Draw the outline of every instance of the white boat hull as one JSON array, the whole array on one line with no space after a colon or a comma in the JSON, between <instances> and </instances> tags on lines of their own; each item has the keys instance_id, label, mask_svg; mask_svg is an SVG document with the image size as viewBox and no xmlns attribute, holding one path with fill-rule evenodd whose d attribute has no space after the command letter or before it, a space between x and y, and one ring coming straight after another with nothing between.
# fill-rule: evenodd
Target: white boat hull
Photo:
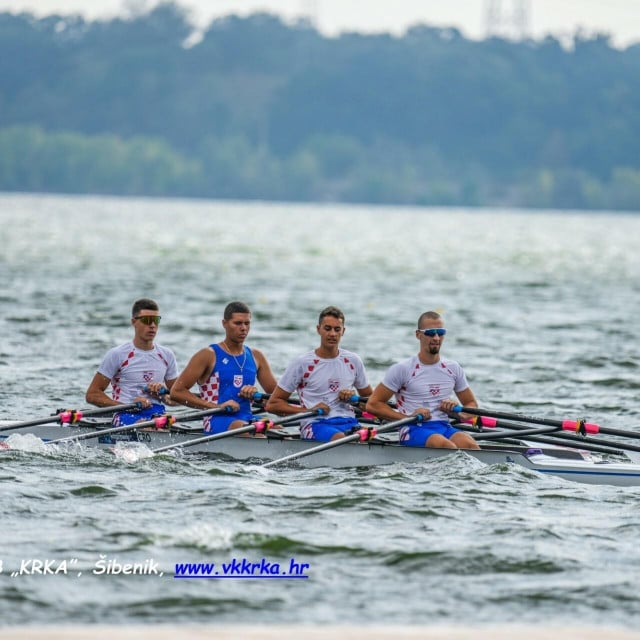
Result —
<instances>
[{"instance_id":1,"label":"white boat hull","mask_svg":"<svg viewBox=\"0 0 640 640\"><path fill-rule=\"evenodd\" d=\"M515 448L496 446L479 450L465 450L464 453L470 455L486 464L516 464L536 472L558 476L568 480L590 484L605 484L621 486L640 486L640 465L631 463L594 461L590 456L559 449L552 455L553 449L545 449L543 454L537 449ZM310 467L328 466L337 468L380 465L398 462L417 463L460 452L448 449L404 447L394 442L391 436L387 442L373 443L349 443L324 451L297 459L294 464ZM296 438L228 437L185 447L184 452L219 455L238 460L275 460L317 446L317 442L302 441ZM189 432L153 430L142 430L107 435L81 440L81 444L110 449L132 443L144 444L151 449L171 445L184 444L203 435L198 427ZM45 441L94 432L95 427L45 425L31 428L27 432ZM0 433L3 441L12 434Z\"/></svg>"}]
</instances>

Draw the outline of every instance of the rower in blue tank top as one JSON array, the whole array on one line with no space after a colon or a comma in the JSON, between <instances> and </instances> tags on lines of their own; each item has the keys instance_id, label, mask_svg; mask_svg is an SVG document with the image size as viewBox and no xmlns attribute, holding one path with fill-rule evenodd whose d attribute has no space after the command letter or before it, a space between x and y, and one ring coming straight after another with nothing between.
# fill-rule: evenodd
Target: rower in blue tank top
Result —
<instances>
[{"instance_id":1,"label":"rower in blue tank top","mask_svg":"<svg viewBox=\"0 0 640 640\"><path fill-rule=\"evenodd\" d=\"M172 387L172 399L191 408L206 409L224 406L233 408L233 413L210 416L204 419L204 430L208 433L217 433L243 426L251 419L251 401L258 390L256 382L269 394L275 389L276 382L267 359L260 350L247 348L244 343L250 328L251 314L247 305L241 302L232 302L226 306L222 322L225 332L224 340L200 350L191 359ZM199 387L199 394L194 394L190 390L197 383Z\"/></svg>"},{"instance_id":2,"label":"rower in blue tank top","mask_svg":"<svg viewBox=\"0 0 640 640\"><path fill-rule=\"evenodd\" d=\"M200 397L218 405L222 404L229 400L237 401L239 408L234 414L207 416L203 422L205 433L218 433L227 430L232 422L240 419L247 423L251 418L251 400L241 396L240 391L243 387L255 385L257 374L257 366L250 348L244 345L242 355L237 356L226 351L218 344L211 344L210 348L215 352L215 363L208 380L203 384L199 384Z\"/></svg>"}]
</instances>

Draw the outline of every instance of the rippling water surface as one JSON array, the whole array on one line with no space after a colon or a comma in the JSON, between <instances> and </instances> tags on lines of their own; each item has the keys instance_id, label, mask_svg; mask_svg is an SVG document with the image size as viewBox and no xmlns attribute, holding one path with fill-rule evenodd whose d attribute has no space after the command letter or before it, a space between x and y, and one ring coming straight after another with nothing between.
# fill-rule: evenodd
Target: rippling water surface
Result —
<instances>
[{"instance_id":1,"label":"rippling water surface","mask_svg":"<svg viewBox=\"0 0 640 640\"><path fill-rule=\"evenodd\" d=\"M60 407L84 407L83 393L106 349L131 337L128 315L132 300L147 295L161 302L163 322L159 341L175 350L181 368L193 352L221 336L219 316L232 298L247 301L255 314L250 343L264 350L278 375L293 355L316 345L316 313L327 304L338 304L348 316L344 346L361 353L375 385L388 365L417 351L413 330L418 314L431 307L444 312L449 331L443 352L461 362L482 405L549 417L583 417L615 428L640 426L640 321L640 216L616 214L376 208L58 197L2 196L0 200L0 420L38 418ZM131 465L92 448L44 453L26 448L0 454L1 553L0 595L6 604L3 624L63 622L165 623L174 622L577 623L639 626L640 489L581 485L515 468L485 466L462 455L415 465L400 464L368 469L261 469L257 466L195 456L150 458ZM174 578L175 563L243 560L310 564L308 580L182 580ZM97 562L153 562L164 575L94 575ZM24 560L51 560L57 575L12 575Z\"/></svg>"}]
</instances>

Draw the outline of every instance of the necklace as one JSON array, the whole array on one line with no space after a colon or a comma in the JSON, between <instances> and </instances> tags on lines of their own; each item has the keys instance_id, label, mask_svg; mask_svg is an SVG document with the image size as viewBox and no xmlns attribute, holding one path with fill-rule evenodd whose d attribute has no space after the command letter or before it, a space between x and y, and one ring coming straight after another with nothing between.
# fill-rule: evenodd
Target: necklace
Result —
<instances>
[{"instance_id":1,"label":"necklace","mask_svg":"<svg viewBox=\"0 0 640 640\"><path fill-rule=\"evenodd\" d=\"M225 340L223 343L227 348L227 353L231 356L242 373L245 365L246 364L247 354L246 350L243 347L243 352L244 356L241 364L238 359L235 355L230 352L229 346Z\"/></svg>"}]
</instances>

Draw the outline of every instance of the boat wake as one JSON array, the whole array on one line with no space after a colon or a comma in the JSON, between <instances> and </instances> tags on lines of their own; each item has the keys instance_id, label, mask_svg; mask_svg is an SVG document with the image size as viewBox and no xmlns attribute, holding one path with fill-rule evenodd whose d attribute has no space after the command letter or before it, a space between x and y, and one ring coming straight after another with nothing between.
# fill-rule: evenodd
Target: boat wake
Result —
<instances>
[{"instance_id":1,"label":"boat wake","mask_svg":"<svg viewBox=\"0 0 640 640\"><path fill-rule=\"evenodd\" d=\"M127 463L132 464L144 459L153 457L154 453L146 444L137 442L117 442L111 450L117 459Z\"/></svg>"},{"instance_id":2,"label":"boat wake","mask_svg":"<svg viewBox=\"0 0 640 640\"><path fill-rule=\"evenodd\" d=\"M43 440L33 434L21 434L15 433L2 441L2 448L8 450L22 451L34 453L42 453L49 454L55 451L52 447L47 446Z\"/></svg>"}]
</instances>

